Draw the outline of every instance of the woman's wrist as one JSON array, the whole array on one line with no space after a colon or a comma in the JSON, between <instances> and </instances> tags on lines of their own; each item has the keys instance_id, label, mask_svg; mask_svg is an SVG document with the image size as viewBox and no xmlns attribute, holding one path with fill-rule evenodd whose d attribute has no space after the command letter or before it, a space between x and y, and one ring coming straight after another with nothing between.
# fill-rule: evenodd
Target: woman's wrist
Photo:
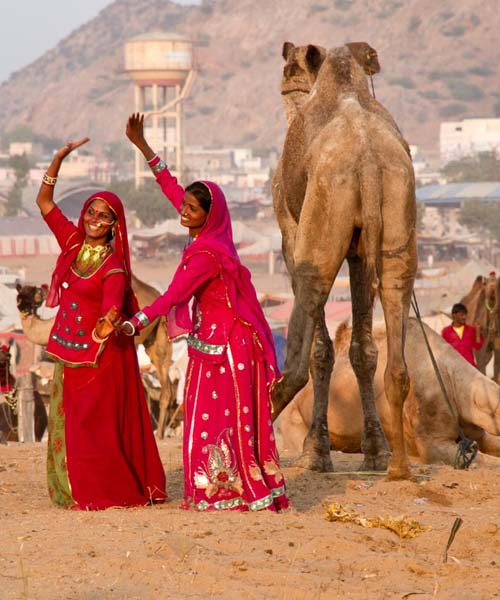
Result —
<instances>
[{"instance_id":1,"label":"woman's wrist","mask_svg":"<svg viewBox=\"0 0 500 600\"><path fill-rule=\"evenodd\" d=\"M155 154L152 159L148 160L148 165L155 176L162 172L166 167L166 163L156 154Z\"/></svg>"},{"instance_id":2,"label":"woman's wrist","mask_svg":"<svg viewBox=\"0 0 500 600\"><path fill-rule=\"evenodd\" d=\"M136 327L132 321L128 320L122 322L120 329L125 335L130 336L134 336L136 332Z\"/></svg>"},{"instance_id":3,"label":"woman's wrist","mask_svg":"<svg viewBox=\"0 0 500 600\"><path fill-rule=\"evenodd\" d=\"M62 159L59 157L55 156L47 169L46 173L49 177L56 178L58 177L58 174L62 163Z\"/></svg>"}]
</instances>

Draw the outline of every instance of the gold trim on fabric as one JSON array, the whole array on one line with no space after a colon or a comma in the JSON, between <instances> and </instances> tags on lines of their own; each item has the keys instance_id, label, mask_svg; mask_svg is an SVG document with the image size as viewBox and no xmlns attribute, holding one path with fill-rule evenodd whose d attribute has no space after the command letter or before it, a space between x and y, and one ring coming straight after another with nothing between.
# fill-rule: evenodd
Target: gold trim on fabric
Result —
<instances>
[{"instance_id":1,"label":"gold trim on fabric","mask_svg":"<svg viewBox=\"0 0 500 600\"><path fill-rule=\"evenodd\" d=\"M124 273L122 274L126 275L126 271L123 269L116 268L114 269L110 269L107 273L103 275L102 279L104 280L109 276L113 274L120 273Z\"/></svg>"},{"instance_id":2,"label":"gold trim on fabric","mask_svg":"<svg viewBox=\"0 0 500 600\"><path fill-rule=\"evenodd\" d=\"M64 359L53 352L47 351L45 352L51 356L57 361L69 367L77 368L80 367L87 367L98 368L98 360L105 347L107 339L104 342L100 344L98 351L95 357L95 362L85 361L87 362L72 362Z\"/></svg>"},{"instance_id":3,"label":"gold trim on fabric","mask_svg":"<svg viewBox=\"0 0 500 600\"><path fill-rule=\"evenodd\" d=\"M240 460L243 467L244 464L243 442L242 437L241 412L241 403L238 383L236 375L235 366L230 343L228 343L227 354L233 381L236 404L237 429L236 433L238 440L240 455ZM245 468L241 468L242 477L245 477L247 484L253 495L256 495L254 488L253 488L251 480ZM253 456L254 452L252 452Z\"/></svg>"},{"instance_id":4,"label":"gold trim on fabric","mask_svg":"<svg viewBox=\"0 0 500 600\"><path fill-rule=\"evenodd\" d=\"M198 397L200 384L202 376L202 365L200 365L198 376L198 380L194 394L194 399L192 411L191 416L191 420L189 433L188 438L188 446L189 468L189 480L191 485L194 485L194 482L192 470L192 463L191 458L192 452L195 421L196 410L198 402ZM184 400L187 401L187 394ZM189 386L184 389L189 390ZM194 367L191 370L191 375Z\"/></svg>"},{"instance_id":5,"label":"gold trim on fabric","mask_svg":"<svg viewBox=\"0 0 500 600\"><path fill-rule=\"evenodd\" d=\"M189 334L186 339L188 345L196 350L211 355L222 355L226 346L224 345L220 345L210 344L199 339Z\"/></svg>"}]
</instances>

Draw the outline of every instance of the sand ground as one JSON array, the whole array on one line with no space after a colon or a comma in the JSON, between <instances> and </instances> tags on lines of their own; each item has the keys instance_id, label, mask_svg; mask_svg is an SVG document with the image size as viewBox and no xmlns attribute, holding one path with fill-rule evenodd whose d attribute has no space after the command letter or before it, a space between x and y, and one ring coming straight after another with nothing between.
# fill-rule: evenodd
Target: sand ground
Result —
<instances>
[{"instance_id":1,"label":"sand ground","mask_svg":"<svg viewBox=\"0 0 500 600\"><path fill-rule=\"evenodd\" d=\"M344 473L360 464L361 456L332 454L338 473L320 474L293 467L291 456L281 456L293 508L285 513L201 513L181 511L182 479L180 439L171 438L158 442L167 473L170 501L163 506L81 513L51 507L45 488L45 443L0 445L0 598L7 600L119 600L141 600L157 598L317 600L336 599L464 598L485 600L499 597L500 491L500 467L472 467L466 472L443 466L414 466L415 481L387 482L383 476L363 476ZM432 529L406 540L385 529L369 529L350 523L327 522L324 516L326 506L335 500L369 517L406 514ZM443 564L443 555L453 522L458 516L464 520L448 553L448 561Z\"/></svg>"},{"instance_id":2,"label":"sand ground","mask_svg":"<svg viewBox=\"0 0 500 600\"><path fill-rule=\"evenodd\" d=\"M319 600L343 598L360 599L422 598L487 600L500 597L499 571L500 557L500 467L473 467L467 472L443 466L413 466L415 481L388 482L381 476L360 476L354 472L362 457L333 453L337 474L318 474L293 467L293 456L282 454L285 475L293 508L284 514L261 513L194 513L179 509L182 493L181 441L175 437L158 442L168 479L169 502L162 506L83 513L52 508L45 489L45 444L12 444L0 447L0 600L148 600L153 598ZM333 523L325 520L325 507L335 500L369 517L407 514L432 529L406 540L385 529L369 529L349 523ZM165 286L175 267L175 261L156 263L133 263L137 276L160 287ZM54 260L31 261L12 259L1 261L11 267L25 266L27 281L35 283L48 282ZM269 291L290 291L285 275L266 276L264 269L254 270L255 287ZM450 549L446 564L443 555L453 522L458 516L464 520Z\"/></svg>"}]
</instances>

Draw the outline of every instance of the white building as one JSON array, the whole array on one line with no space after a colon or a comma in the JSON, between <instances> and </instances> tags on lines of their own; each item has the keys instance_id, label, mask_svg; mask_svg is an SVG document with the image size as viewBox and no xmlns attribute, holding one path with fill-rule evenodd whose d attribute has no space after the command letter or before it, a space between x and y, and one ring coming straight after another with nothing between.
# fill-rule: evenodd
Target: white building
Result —
<instances>
[{"instance_id":1,"label":"white building","mask_svg":"<svg viewBox=\"0 0 500 600\"><path fill-rule=\"evenodd\" d=\"M472 118L459 121L442 122L440 125L440 155L442 166L453 160L459 160L464 157L469 156L483 152L500 151L500 118Z\"/></svg>"}]
</instances>

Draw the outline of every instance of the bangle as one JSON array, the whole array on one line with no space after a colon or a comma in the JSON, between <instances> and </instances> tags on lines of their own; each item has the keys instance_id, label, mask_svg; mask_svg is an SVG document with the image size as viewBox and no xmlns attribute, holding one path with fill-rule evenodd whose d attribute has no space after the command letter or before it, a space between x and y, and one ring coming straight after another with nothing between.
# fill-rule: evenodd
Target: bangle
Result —
<instances>
[{"instance_id":1,"label":"bangle","mask_svg":"<svg viewBox=\"0 0 500 600\"><path fill-rule=\"evenodd\" d=\"M44 173L42 180L44 183L50 186L54 186L55 185L57 181L57 177L54 177L50 176L46 173Z\"/></svg>"},{"instance_id":2,"label":"bangle","mask_svg":"<svg viewBox=\"0 0 500 600\"><path fill-rule=\"evenodd\" d=\"M99 344L100 344L104 342L109 338L109 335L103 338L100 337L97 333L95 327L92 331L91 336L93 341Z\"/></svg>"},{"instance_id":3,"label":"bangle","mask_svg":"<svg viewBox=\"0 0 500 600\"><path fill-rule=\"evenodd\" d=\"M123 322L122 321L121 328L122 331L125 335L130 336L134 336L136 332L136 330L135 326L131 321L127 320ZM129 333L125 330L125 326L129 324L133 332Z\"/></svg>"},{"instance_id":4,"label":"bangle","mask_svg":"<svg viewBox=\"0 0 500 600\"><path fill-rule=\"evenodd\" d=\"M152 172L156 175L163 171L166 167L166 163L157 155L155 155L151 160L147 161L149 166L150 167Z\"/></svg>"}]
</instances>

